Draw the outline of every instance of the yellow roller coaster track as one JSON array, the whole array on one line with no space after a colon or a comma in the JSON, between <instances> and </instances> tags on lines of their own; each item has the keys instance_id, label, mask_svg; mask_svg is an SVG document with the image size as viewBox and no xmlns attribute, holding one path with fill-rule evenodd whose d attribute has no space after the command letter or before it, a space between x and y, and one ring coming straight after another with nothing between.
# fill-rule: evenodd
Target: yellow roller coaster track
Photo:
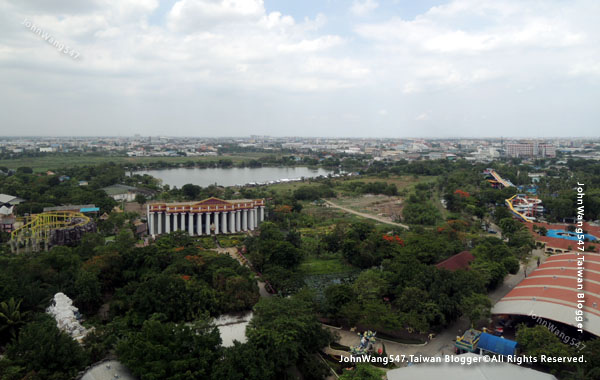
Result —
<instances>
[{"instance_id":1,"label":"yellow roller coaster track","mask_svg":"<svg viewBox=\"0 0 600 380\"><path fill-rule=\"evenodd\" d=\"M50 242L51 232L55 230L68 229L84 225L90 222L89 218L80 212L66 211L58 211L54 212L47 212L33 215L24 225L11 232L11 250L18 253L22 247L27 251L37 251L43 246L46 251Z\"/></svg>"}]
</instances>

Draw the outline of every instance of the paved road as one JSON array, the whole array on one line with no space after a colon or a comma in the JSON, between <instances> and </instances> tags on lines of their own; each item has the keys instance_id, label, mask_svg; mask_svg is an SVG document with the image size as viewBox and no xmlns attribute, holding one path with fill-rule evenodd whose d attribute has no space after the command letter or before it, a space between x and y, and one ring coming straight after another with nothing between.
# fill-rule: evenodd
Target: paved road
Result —
<instances>
[{"instance_id":1,"label":"paved road","mask_svg":"<svg viewBox=\"0 0 600 380\"><path fill-rule=\"evenodd\" d=\"M404 224L403 224L390 221L384 218L380 217L370 214L360 212L341 206L334 203L328 200L325 200L325 203L332 207L340 209L346 212L354 214L359 216L377 221L383 223L387 224L401 227L407 229L410 227Z\"/></svg>"}]
</instances>

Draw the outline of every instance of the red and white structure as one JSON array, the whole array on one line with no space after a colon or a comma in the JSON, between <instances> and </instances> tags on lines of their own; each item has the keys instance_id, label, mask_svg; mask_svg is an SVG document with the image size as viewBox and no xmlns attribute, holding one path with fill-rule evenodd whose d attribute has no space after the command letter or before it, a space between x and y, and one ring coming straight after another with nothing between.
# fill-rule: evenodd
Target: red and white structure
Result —
<instances>
[{"instance_id":1,"label":"red and white structure","mask_svg":"<svg viewBox=\"0 0 600 380\"><path fill-rule=\"evenodd\" d=\"M265 204L263 199L222 200L217 198L209 198L203 201L193 202L163 203L152 203L147 206L148 231L150 235L158 235L179 230L187 231L190 236L197 236L215 234L237 233L255 229L264 220L265 212Z\"/></svg>"},{"instance_id":2,"label":"red and white structure","mask_svg":"<svg viewBox=\"0 0 600 380\"><path fill-rule=\"evenodd\" d=\"M511 315L536 316L576 327L576 312L578 308L578 293L583 293L585 296L582 309L583 313L583 330L600 337L600 255L586 252L582 273L582 278L578 274L579 268L577 260L579 256L573 253L558 254L550 257L498 302L492 309L492 314L498 315L503 314ZM579 284L583 289L577 289ZM578 282L580 278L583 282Z\"/></svg>"}]
</instances>

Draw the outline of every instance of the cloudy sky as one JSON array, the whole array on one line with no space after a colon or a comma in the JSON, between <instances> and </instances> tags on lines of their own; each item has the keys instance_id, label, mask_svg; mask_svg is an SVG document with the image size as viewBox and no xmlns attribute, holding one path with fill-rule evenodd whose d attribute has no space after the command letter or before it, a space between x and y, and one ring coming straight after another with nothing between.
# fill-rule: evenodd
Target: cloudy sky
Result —
<instances>
[{"instance_id":1,"label":"cloudy sky","mask_svg":"<svg viewBox=\"0 0 600 380\"><path fill-rule=\"evenodd\" d=\"M0 135L107 135L242 136L257 134L280 136L448 137L515 136L600 136L600 2L596 0L346 0L0 0Z\"/></svg>"}]
</instances>

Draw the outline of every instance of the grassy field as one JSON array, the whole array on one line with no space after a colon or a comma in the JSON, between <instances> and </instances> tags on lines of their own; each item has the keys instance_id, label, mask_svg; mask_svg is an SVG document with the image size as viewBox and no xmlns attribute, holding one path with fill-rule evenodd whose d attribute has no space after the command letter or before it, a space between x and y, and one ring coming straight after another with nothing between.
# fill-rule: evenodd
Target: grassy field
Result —
<instances>
[{"instance_id":1,"label":"grassy field","mask_svg":"<svg viewBox=\"0 0 600 380\"><path fill-rule=\"evenodd\" d=\"M337 191L338 198L332 200L335 204L360 212L384 218L390 221L395 221L398 217L402 215L403 202L404 196L399 196L375 195L371 194L357 195L341 191ZM410 176L397 176L386 178L381 178L373 176L368 176L355 179L346 180L346 183L353 182L383 182L396 185L400 194L404 191L410 192L415 185L419 183L430 183L436 180L437 176L422 176L418 177Z\"/></svg>"},{"instance_id":2,"label":"grassy field","mask_svg":"<svg viewBox=\"0 0 600 380\"><path fill-rule=\"evenodd\" d=\"M396 176L385 178L374 176L363 176L363 177L352 179L346 180L346 182L363 182L367 183L374 182L385 182L389 184L395 184L399 191L409 187L418 183L427 183L432 182L436 180L437 176Z\"/></svg>"},{"instance_id":3,"label":"grassy field","mask_svg":"<svg viewBox=\"0 0 600 380\"><path fill-rule=\"evenodd\" d=\"M304 186L314 187L322 185L317 182L306 182L292 182L272 184L267 187L269 190L273 190L277 193L282 194L291 193L299 187Z\"/></svg>"},{"instance_id":4,"label":"grassy field","mask_svg":"<svg viewBox=\"0 0 600 380\"><path fill-rule=\"evenodd\" d=\"M325 274L346 272L353 268L349 265L344 263L341 258L326 258L310 257L300 264L300 269L304 274L309 275Z\"/></svg>"},{"instance_id":5,"label":"grassy field","mask_svg":"<svg viewBox=\"0 0 600 380\"><path fill-rule=\"evenodd\" d=\"M353 214L345 212L341 210L334 208L330 208L321 206L317 206L311 203L307 202L303 202L303 207L302 212L310 215L314 217L318 222L318 226L330 226L342 221L345 222L352 223L360 221L364 221L365 219Z\"/></svg>"},{"instance_id":6,"label":"grassy field","mask_svg":"<svg viewBox=\"0 0 600 380\"><path fill-rule=\"evenodd\" d=\"M374 176L364 176L357 178L342 178L334 179L333 182L335 185L339 185L350 182L385 182L389 184L395 184L399 191L412 186L418 183L427 183L435 181L436 176L420 176L416 178L413 176L397 176L386 178L382 178ZM267 187L281 194L290 193L292 192L301 186L320 186L321 184L317 182L291 182L287 183L282 183L270 185ZM342 192L338 190L336 192L339 196Z\"/></svg>"},{"instance_id":7,"label":"grassy field","mask_svg":"<svg viewBox=\"0 0 600 380\"><path fill-rule=\"evenodd\" d=\"M79 156L69 155L49 155L41 157L29 157L14 159L8 159L0 160L0 167L6 167L11 169L15 169L19 167L30 167L36 172L41 172L68 167L90 165L94 165L111 162L122 164L147 164L161 161L171 163L204 162L211 162L223 159L228 159L236 163L248 160L255 159L265 156L265 153L246 153L242 154L215 156L189 157L138 157L116 156L97 156L83 155Z\"/></svg>"}]
</instances>

